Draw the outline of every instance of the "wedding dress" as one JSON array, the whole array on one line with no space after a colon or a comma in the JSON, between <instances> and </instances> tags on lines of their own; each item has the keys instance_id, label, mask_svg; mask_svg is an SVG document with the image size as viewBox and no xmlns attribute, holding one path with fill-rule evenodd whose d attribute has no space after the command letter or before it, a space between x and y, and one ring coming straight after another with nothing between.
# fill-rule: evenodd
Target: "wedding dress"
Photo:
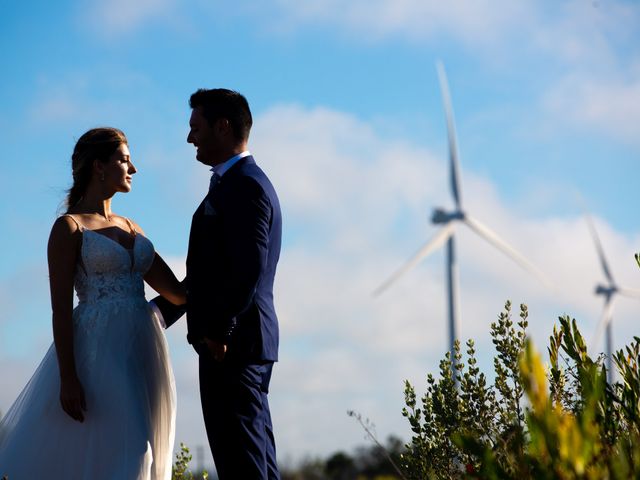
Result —
<instances>
[{"instance_id":1,"label":"wedding dress","mask_svg":"<svg viewBox=\"0 0 640 480\"><path fill-rule=\"evenodd\" d=\"M114 240L78 225L82 232L81 259L76 267L75 288L79 302L73 313L74 349L77 373L84 389L87 407L83 424L73 420L62 409L59 398L60 382L55 346L51 346L34 374L0 423L0 478L6 474L10 480L37 480L41 479L68 480L170 480L175 423L175 385L164 334L144 297L143 276L152 264L155 253L152 243L141 234L135 234L133 248L128 250Z\"/></svg>"}]
</instances>

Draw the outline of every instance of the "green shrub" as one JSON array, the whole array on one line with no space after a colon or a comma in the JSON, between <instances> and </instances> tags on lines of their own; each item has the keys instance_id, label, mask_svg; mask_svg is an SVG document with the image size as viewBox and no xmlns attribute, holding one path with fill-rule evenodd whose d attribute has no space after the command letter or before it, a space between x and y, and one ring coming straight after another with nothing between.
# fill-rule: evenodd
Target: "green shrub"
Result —
<instances>
[{"instance_id":1,"label":"green shrub","mask_svg":"<svg viewBox=\"0 0 640 480\"><path fill-rule=\"evenodd\" d=\"M402 460L402 466L409 479L438 478L537 479L617 479L638 478L640 473L640 338L635 337L631 344L615 353L614 360L619 380L608 384L603 354L594 359L588 355L585 342L574 321L566 316L561 317L550 338L548 350L549 362L546 367L526 334L528 312L526 306L520 305L520 320L515 325L511 319L511 305L508 301L497 322L491 325L491 334L496 351L494 362L495 381L491 386L477 367L473 340L466 343L466 366L462 361L460 346L456 344L453 363L448 353L440 363L439 378L427 375L427 392L418 400L414 387L406 381L404 415L409 421L413 435Z\"/></svg>"},{"instance_id":2,"label":"green shrub","mask_svg":"<svg viewBox=\"0 0 640 480\"><path fill-rule=\"evenodd\" d=\"M189 469L189 462L193 459L189 449L182 441L180 444L180 452L177 453L175 462L173 466L171 480L194 480L199 479L206 480L210 477L205 469L200 476L195 476Z\"/></svg>"}]
</instances>

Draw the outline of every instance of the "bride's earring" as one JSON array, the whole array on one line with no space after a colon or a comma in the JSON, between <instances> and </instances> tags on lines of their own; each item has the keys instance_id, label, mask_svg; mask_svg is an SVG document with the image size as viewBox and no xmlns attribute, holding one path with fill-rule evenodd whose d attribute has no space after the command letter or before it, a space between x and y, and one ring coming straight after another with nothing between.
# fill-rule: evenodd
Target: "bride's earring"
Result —
<instances>
[{"instance_id":1,"label":"bride's earring","mask_svg":"<svg viewBox=\"0 0 640 480\"><path fill-rule=\"evenodd\" d=\"M101 175L101 176L100 180L103 181L105 180L105 176L103 172Z\"/></svg>"}]
</instances>

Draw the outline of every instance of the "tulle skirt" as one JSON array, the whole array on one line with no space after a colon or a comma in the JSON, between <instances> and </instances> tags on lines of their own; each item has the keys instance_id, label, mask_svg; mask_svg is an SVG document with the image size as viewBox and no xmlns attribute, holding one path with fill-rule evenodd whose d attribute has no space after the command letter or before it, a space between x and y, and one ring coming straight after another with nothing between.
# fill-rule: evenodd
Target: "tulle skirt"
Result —
<instances>
[{"instance_id":1,"label":"tulle skirt","mask_svg":"<svg viewBox=\"0 0 640 480\"><path fill-rule=\"evenodd\" d=\"M62 409L59 399L60 381L55 346L51 346L34 374L0 423L0 478L6 474L10 480L70 479L113 480L170 480L175 424L175 386L164 333L144 300L120 304L80 305L74 310L74 348L77 372L84 389L87 407L83 424L71 419Z\"/></svg>"}]
</instances>

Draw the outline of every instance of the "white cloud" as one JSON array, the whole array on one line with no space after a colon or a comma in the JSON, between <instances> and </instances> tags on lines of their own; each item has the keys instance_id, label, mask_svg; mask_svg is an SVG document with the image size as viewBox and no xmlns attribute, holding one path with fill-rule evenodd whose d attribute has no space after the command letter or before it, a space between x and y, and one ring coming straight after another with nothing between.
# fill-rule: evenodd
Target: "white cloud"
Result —
<instances>
[{"instance_id":1,"label":"white cloud","mask_svg":"<svg viewBox=\"0 0 640 480\"><path fill-rule=\"evenodd\" d=\"M446 2L413 0L403 0L345 1L341 0L296 2L292 0L279 0L273 3L279 14L273 16L278 19L280 28L291 29L299 29L309 25L314 26L323 23L334 25L358 34L363 41L378 40L389 36L406 38L416 40L432 39L442 34L460 39L467 44L491 44L499 40L502 33L518 28L513 19L526 19L531 9L527 3L520 2L497 5L490 0L478 0L471 2Z\"/></svg>"},{"instance_id":2,"label":"white cloud","mask_svg":"<svg viewBox=\"0 0 640 480\"><path fill-rule=\"evenodd\" d=\"M637 127L640 123L640 68L636 68L635 74L629 78L595 78L584 75L571 75L562 79L545 95L544 102L550 114L562 122L593 130L597 130L630 143L637 144L639 139Z\"/></svg>"},{"instance_id":3,"label":"white cloud","mask_svg":"<svg viewBox=\"0 0 640 480\"><path fill-rule=\"evenodd\" d=\"M109 36L136 31L157 20L165 26L186 21L188 16L203 16L215 23L227 18L259 19L261 28L301 35L309 29L322 29L328 37L336 28L358 43L405 41L418 43L446 55L451 45L460 45L468 52L468 61L479 60L485 68L494 69L495 82L500 82L501 73L519 71L517 75L525 85L523 92L539 96L539 108L518 112L522 122L540 125L558 125L584 129L635 143L637 138L634 128L640 116L640 77L638 73L640 60L637 48L637 26L640 19L640 6L626 1L590 2L579 0L558 3L533 1L498 3L491 0L476 0L464 2L442 2L434 0L375 0L371 1L313 0L302 2L290 0L274 0L257 5L252 2L241 2L233 8L196 1L187 2L178 10L174 0L144 0L140 2L111 0L96 3L82 16L94 31ZM73 95L53 95L35 112L45 120L61 118L70 119L85 112ZM193 35L194 26L182 30L184 35Z\"/></svg>"},{"instance_id":4,"label":"white cloud","mask_svg":"<svg viewBox=\"0 0 640 480\"><path fill-rule=\"evenodd\" d=\"M40 128L45 124L49 130L53 127L62 128L71 125L81 128L89 128L114 122L120 125L125 121L130 122L133 117L141 118L157 115L157 111L152 113L129 102L114 100L122 98L123 92L148 88L150 84L149 78L135 70L118 69L115 76L112 68L95 67L91 69L76 69L52 76L42 73L37 80L37 91L31 99L26 111L26 120L29 125ZM93 95L98 91L102 92L101 100L97 100ZM80 136L82 131L76 131L75 135Z\"/></svg>"},{"instance_id":5,"label":"white cloud","mask_svg":"<svg viewBox=\"0 0 640 480\"><path fill-rule=\"evenodd\" d=\"M540 123L557 125L559 120L569 125L634 142L638 141L635 126L640 118L640 78L638 74L640 57L637 46L637 26L640 21L640 5L626 1L590 2L575 0L564 2L510 2L499 4L489 0L450 2L414 0L378 0L372 1L316 0L304 2L278 0L260 9L253 9L254 15L267 15L270 21L265 23L269 29L300 33L309 28L339 29L362 43L402 40L419 43L446 53L451 43L463 46L470 58L481 61L485 67L494 68L497 83L502 72L521 71L533 93L542 91L539 101L544 117ZM536 112L527 105L527 111L519 113L524 121Z\"/></svg>"},{"instance_id":6,"label":"white cloud","mask_svg":"<svg viewBox=\"0 0 640 480\"><path fill-rule=\"evenodd\" d=\"M632 2L614 1L602 3L572 0L560 3L556 2L549 3L549 8L545 8L544 2L537 2L536 23L530 31L534 44L544 51L573 65L577 64L588 65L604 69L614 66L619 54L616 47L624 46L633 48L637 34L637 26L640 19L640 8Z\"/></svg>"},{"instance_id":7,"label":"white cloud","mask_svg":"<svg viewBox=\"0 0 640 480\"><path fill-rule=\"evenodd\" d=\"M614 58L613 44L633 42L640 13L638 6L630 2L616 1L601 4L579 0L564 2L525 1L498 4L491 0L477 0L462 2L440 2L436 0L323 0L297 2L293 0L275 0L259 7L245 8L246 14L269 18L265 28L298 33L310 28L337 28L363 42L401 39L422 43L442 44L443 39L456 41L484 60L510 52L511 58L534 55L541 52L572 63Z\"/></svg>"},{"instance_id":8,"label":"white cloud","mask_svg":"<svg viewBox=\"0 0 640 480\"><path fill-rule=\"evenodd\" d=\"M129 33L154 20L171 18L175 13L175 0L137 0L133 2L125 0L110 0L106 1L96 1L89 5L88 10L83 11L81 17L82 21L90 24L94 33L106 37Z\"/></svg>"}]
</instances>

